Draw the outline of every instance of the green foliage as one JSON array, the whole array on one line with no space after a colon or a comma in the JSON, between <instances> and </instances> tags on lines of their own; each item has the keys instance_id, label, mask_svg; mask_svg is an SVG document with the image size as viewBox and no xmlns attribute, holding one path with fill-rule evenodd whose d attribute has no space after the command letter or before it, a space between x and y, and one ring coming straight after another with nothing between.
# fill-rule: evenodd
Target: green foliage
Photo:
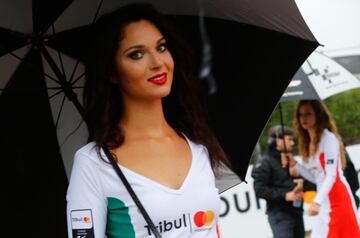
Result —
<instances>
[{"instance_id":1,"label":"green foliage","mask_svg":"<svg viewBox=\"0 0 360 238\"><path fill-rule=\"evenodd\" d=\"M356 89L339 94L329 98L325 100L325 102L331 112L345 143L350 144L360 143L360 90Z\"/></svg>"}]
</instances>

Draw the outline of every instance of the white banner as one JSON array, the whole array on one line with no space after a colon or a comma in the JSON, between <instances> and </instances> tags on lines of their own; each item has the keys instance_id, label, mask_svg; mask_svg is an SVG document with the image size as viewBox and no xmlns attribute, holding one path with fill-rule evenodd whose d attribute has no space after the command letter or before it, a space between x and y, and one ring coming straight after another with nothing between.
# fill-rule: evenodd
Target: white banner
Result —
<instances>
[{"instance_id":1,"label":"white banner","mask_svg":"<svg viewBox=\"0 0 360 238\"><path fill-rule=\"evenodd\" d=\"M221 194L221 207L219 227L221 231L222 237L229 238L237 238L241 237L248 238L272 238L272 233L265 213L266 209L266 201L262 199L257 200L253 186L253 178L251 177L252 165L250 165L247 172L246 179L247 183L242 183L232 188ZM311 228L313 218L304 214L305 230L310 230ZM305 204L304 207L305 213L309 205Z\"/></svg>"}]
</instances>

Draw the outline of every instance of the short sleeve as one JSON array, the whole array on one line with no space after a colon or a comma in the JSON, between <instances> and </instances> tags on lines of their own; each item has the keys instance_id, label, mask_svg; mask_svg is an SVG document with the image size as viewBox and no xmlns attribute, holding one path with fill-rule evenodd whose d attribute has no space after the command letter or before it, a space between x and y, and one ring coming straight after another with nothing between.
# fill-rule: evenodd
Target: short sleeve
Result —
<instances>
[{"instance_id":1,"label":"short sleeve","mask_svg":"<svg viewBox=\"0 0 360 238\"><path fill-rule=\"evenodd\" d=\"M71 176L66 198L67 200L67 212L68 234L69 238L85 237L88 238L104 238L105 234L107 207L106 197L103 194L103 189L101 179L101 171L97 163L87 156L81 153L77 152L74 158L74 164L72 170Z\"/></svg>"}]
</instances>

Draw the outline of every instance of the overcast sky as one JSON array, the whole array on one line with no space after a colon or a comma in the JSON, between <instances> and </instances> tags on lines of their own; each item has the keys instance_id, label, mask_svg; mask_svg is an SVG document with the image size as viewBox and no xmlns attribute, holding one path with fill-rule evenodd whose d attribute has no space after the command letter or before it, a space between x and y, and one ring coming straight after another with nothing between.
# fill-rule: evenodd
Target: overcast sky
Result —
<instances>
[{"instance_id":1,"label":"overcast sky","mask_svg":"<svg viewBox=\"0 0 360 238\"><path fill-rule=\"evenodd\" d=\"M315 37L321 44L326 46L318 49L329 53L343 49L357 48L360 52L360 0L295 0L307 24L313 33Z\"/></svg>"}]
</instances>

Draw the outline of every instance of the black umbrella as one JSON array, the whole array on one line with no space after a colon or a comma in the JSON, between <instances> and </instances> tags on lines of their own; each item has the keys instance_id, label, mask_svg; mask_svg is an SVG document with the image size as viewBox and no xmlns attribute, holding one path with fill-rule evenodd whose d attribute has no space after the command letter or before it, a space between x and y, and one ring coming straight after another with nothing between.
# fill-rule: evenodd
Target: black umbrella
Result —
<instances>
[{"instance_id":1,"label":"black umbrella","mask_svg":"<svg viewBox=\"0 0 360 238\"><path fill-rule=\"evenodd\" d=\"M72 153L86 141L86 127L82 121L81 93L83 74L81 62L86 56L86 41L91 24L98 16L123 4L127 1L98 1L92 0L64 1L26 1L22 2L6 0L1 2L0 13L0 83L1 88L0 102L1 152L7 159L5 167L14 167L11 162L15 161L17 171L18 183L21 193L33 195L17 210L18 216L33 216L35 221L42 219L43 227L27 225L28 234L52 234L57 231L55 236L65 237L65 194L67 181L63 163L70 169ZM307 57L318 45L302 18L294 1L232 1L228 0L206 1L157 1L150 1L162 12L173 15L179 27L198 52L199 60L202 64L201 76L206 79L209 92L208 100L212 125L225 150L229 154L235 173L244 179L250 157L260 134L280 96L296 71ZM49 217L53 217L44 221L43 217ZM199 17L203 13L204 18Z\"/></svg>"}]
</instances>

